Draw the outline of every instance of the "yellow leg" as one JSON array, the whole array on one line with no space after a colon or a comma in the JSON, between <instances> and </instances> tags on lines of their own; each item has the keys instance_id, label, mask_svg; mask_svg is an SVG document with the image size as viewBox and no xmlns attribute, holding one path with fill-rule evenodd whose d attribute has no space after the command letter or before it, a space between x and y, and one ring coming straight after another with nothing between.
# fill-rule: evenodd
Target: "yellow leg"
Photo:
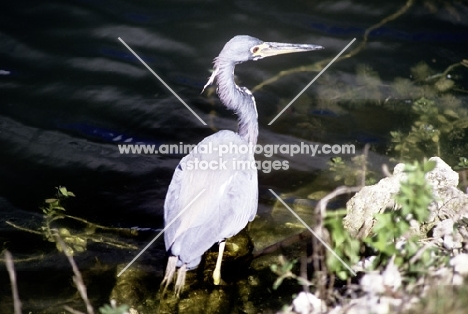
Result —
<instances>
[{"instance_id":1,"label":"yellow leg","mask_svg":"<svg viewBox=\"0 0 468 314\"><path fill-rule=\"evenodd\" d=\"M215 285L219 285L221 281L221 266L223 254L225 246L225 241L221 241L223 242L219 243L219 251L215 269L213 273L213 280Z\"/></svg>"}]
</instances>

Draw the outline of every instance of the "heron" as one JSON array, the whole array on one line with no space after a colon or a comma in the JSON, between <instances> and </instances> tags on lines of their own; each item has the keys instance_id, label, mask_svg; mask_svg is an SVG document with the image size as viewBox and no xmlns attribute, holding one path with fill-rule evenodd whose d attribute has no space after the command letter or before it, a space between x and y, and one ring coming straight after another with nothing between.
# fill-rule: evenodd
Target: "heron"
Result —
<instances>
[{"instance_id":1,"label":"heron","mask_svg":"<svg viewBox=\"0 0 468 314\"><path fill-rule=\"evenodd\" d=\"M216 286L221 283L221 264L226 240L241 231L256 216L258 201L258 182L253 149L235 149L239 147L255 147L258 135L258 117L255 99L250 91L245 87L240 87L235 83L234 72L236 65L250 60L255 61L266 57L296 52L319 50L324 48L318 45L265 42L247 35L238 35L229 40L215 59L213 72L203 90L216 81L218 96L225 107L235 112L238 117L238 131L222 130L204 139L187 155L181 160L174 172L164 203L164 221L166 226L165 237L165 246L169 256L164 278L161 284L166 289L177 273L174 289L177 297L185 284L186 271L196 268L201 261L203 254L215 244L219 243L219 251L213 275L213 281ZM229 151L223 150L224 154L221 154L221 147L230 147Z\"/></svg>"}]
</instances>

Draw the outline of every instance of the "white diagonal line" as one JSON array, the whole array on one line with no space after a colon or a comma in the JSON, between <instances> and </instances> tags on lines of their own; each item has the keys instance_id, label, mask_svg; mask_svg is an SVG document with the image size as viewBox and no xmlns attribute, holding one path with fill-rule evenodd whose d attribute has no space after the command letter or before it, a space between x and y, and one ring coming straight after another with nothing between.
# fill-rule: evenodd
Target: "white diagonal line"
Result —
<instances>
[{"instance_id":1,"label":"white diagonal line","mask_svg":"<svg viewBox=\"0 0 468 314\"><path fill-rule=\"evenodd\" d=\"M276 117L269 122L268 125L271 125L290 105L300 97L300 95L312 85L318 77L320 77L323 72L326 71L329 66L334 62L335 62L338 57L357 39L355 37L345 48L343 48L341 52L323 68L309 84L301 90L295 98L291 100L287 106L279 113L278 113Z\"/></svg>"},{"instance_id":2,"label":"white diagonal line","mask_svg":"<svg viewBox=\"0 0 468 314\"><path fill-rule=\"evenodd\" d=\"M305 227L323 244L340 262L356 277L356 273L352 270L350 266L342 260L332 248L330 248L328 244L324 241L306 224L289 206L271 189L268 190L288 209Z\"/></svg>"},{"instance_id":3,"label":"white diagonal line","mask_svg":"<svg viewBox=\"0 0 468 314\"><path fill-rule=\"evenodd\" d=\"M174 219L167 224L163 230L159 232L155 238L138 253L128 265L122 270L121 270L117 276L118 277L126 271L143 253L160 237L162 233L163 233L178 219L193 203L206 189L203 189L192 200Z\"/></svg>"},{"instance_id":4,"label":"white diagonal line","mask_svg":"<svg viewBox=\"0 0 468 314\"><path fill-rule=\"evenodd\" d=\"M164 85L181 103L186 106L187 109L194 115L198 118L203 125L208 125L204 122L205 121L199 117L187 104L182 98L178 96L176 92L157 75L145 62L145 61L140 58L124 41L124 40L119 37L118 38L122 43L146 68Z\"/></svg>"}]
</instances>

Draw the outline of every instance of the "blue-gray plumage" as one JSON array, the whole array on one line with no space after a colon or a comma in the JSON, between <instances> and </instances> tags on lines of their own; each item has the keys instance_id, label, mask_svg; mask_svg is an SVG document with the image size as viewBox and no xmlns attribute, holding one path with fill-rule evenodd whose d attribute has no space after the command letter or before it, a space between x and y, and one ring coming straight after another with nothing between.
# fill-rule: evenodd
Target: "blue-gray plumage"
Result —
<instances>
[{"instance_id":1,"label":"blue-gray plumage","mask_svg":"<svg viewBox=\"0 0 468 314\"><path fill-rule=\"evenodd\" d=\"M217 92L222 103L237 114L239 123L238 132L223 130L208 137L198 144L198 149L204 146L212 148L211 154L194 150L182 159L175 171L168 190L164 206L165 225L172 223L165 231L165 246L170 255L163 283L167 287L174 277L177 266L179 269L175 289L177 295L183 288L186 270L192 269L198 266L204 253L215 243L220 243L220 252L213 277L215 284L219 284L221 261L225 240L235 235L254 219L257 209L258 194L257 171L253 166L255 162L253 151L241 153L232 149L227 153L220 156L220 144L228 147L255 146L257 142L258 132L257 112L255 100L248 88L236 86L234 79L234 65L247 61L285 53L323 49L321 46L312 45L263 42L256 38L243 35L232 38L224 47L214 62L214 71L205 87L217 80ZM211 169L196 169L202 161L212 165ZM191 205L187 207L202 190L200 195Z\"/></svg>"}]
</instances>

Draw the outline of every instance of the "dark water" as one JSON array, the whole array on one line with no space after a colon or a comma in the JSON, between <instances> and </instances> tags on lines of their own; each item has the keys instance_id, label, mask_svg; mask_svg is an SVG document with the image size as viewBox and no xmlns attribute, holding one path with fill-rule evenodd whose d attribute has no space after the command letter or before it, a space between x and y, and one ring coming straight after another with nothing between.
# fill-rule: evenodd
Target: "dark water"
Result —
<instances>
[{"instance_id":1,"label":"dark water","mask_svg":"<svg viewBox=\"0 0 468 314\"><path fill-rule=\"evenodd\" d=\"M358 39L351 48L359 45L366 28L394 12L405 3L342 1L280 1L272 2L236 1L227 3L208 1L19 1L2 4L0 12L0 211L5 219L34 229L40 227L42 221L40 209L44 199L54 195L56 186L65 186L77 195L67 208L69 214L114 227L162 228L162 205L173 171L182 155L120 155L116 142L161 144L183 142L195 144L218 128L236 129L235 117L223 109L215 96L200 92L210 73L211 63L226 41L236 34L248 34L267 41L313 43L325 46L324 51L279 57L238 66L236 74L241 85L252 87L284 70L335 56L353 37ZM458 2L445 7L434 2L435 11L418 3L401 17L371 32L367 48L355 56L332 65L326 73L332 77L353 81L356 65L366 63L379 73L384 83L397 76L409 77L409 68L420 61L426 61L441 72L449 65L467 58L468 28L466 3ZM325 143L353 143L360 149L366 142L373 145L373 159L377 168L389 159L385 154L390 132L403 120L393 118L392 113L379 108L339 109L314 106L308 112L320 125L304 130L294 105L270 127L268 123L318 72L305 72L289 76L255 93L259 112L260 130L259 143L286 143L291 140ZM259 174L261 209L268 212L273 198L266 189L272 188L279 193L294 191L312 182L325 167L330 156L311 157L290 158L290 170ZM37 289L55 270L59 257L53 256L41 261L17 266L20 270L20 292L25 309L46 309L48 304L37 301L66 297L73 289L65 279L55 285L58 291ZM45 248L39 236L26 234L1 223L0 232L3 247L24 258L44 251L53 252L53 246ZM117 40L118 36L126 41L187 103L209 126L204 126ZM116 253L108 248L93 247L82 260L84 265L100 252L100 259L112 264L125 264L134 257L134 252ZM302 95L304 101L313 101L320 81ZM163 261L163 244L160 240L153 245ZM4 275L1 292L8 298L10 291ZM102 300L113 285L109 281L102 290ZM37 276L42 280L31 280L31 276ZM148 242L144 237L139 244Z\"/></svg>"}]
</instances>

